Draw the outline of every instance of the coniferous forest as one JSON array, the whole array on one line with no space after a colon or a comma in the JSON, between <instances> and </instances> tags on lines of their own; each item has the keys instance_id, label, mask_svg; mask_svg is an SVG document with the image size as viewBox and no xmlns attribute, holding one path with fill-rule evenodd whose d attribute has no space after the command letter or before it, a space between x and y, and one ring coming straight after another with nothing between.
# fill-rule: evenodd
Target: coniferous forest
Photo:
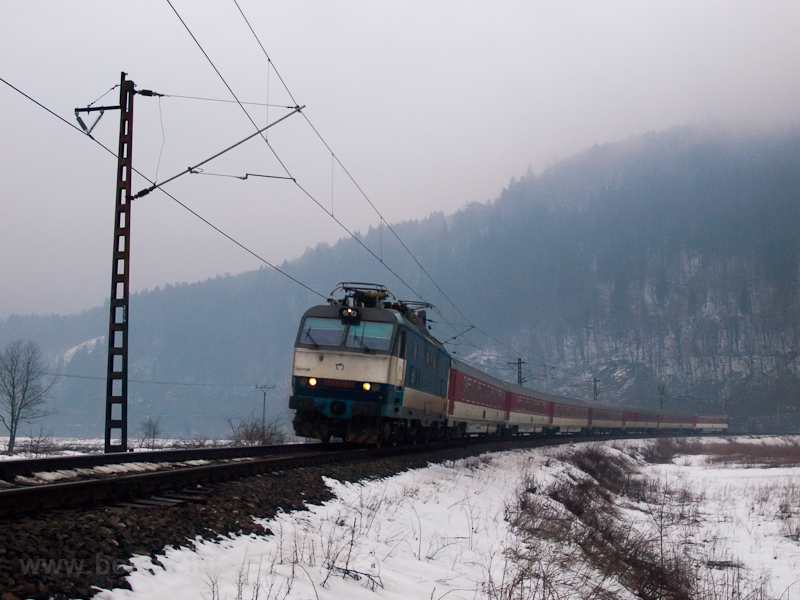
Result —
<instances>
[{"instance_id":1,"label":"coniferous forest","mask_svg":"<svg viewBox=\"0 0 800 600\"><path fill-rule=\"evenodd\" d=\"M590 399L596 377L601 401L702 412L727 412L737 428L796 427L800 420L800 130L747 134L713 129L676 128L612 144L597 145L536 175L531 172L510 182L495 201L468 204L451 216L440 213L392 226L447 295L437 290L385 228L362 232L359 237L429 301L442 308L442 317L430 310L434 334L444 341L473 324L491 337L474 330L448 344L458 357L513 382L517 372L507 364L521 356L530 388ZM321 300L272 270L263 270L137 293L130 301L130 430L148 416L160 418L165 435L216 436L226 431L225 417L243 417L262 408L257 384L277 385L267 398L271 417L286 415L293 340L301 313ZM57 434L95 436L102 434L106 342L84 343L106 334L107 308L99 307L74 316L13 316L0 323L0 345L18 337L35 340L66 375L94 376L101 379L62 378L52 401L56 415L48 422ZM326 295L342 280L382 282L401 298L416 298L351 238L333 245L321 244L280 267ZM143 382L226 383L232 386L170 385Z\"/></svg>"}]
</instances>

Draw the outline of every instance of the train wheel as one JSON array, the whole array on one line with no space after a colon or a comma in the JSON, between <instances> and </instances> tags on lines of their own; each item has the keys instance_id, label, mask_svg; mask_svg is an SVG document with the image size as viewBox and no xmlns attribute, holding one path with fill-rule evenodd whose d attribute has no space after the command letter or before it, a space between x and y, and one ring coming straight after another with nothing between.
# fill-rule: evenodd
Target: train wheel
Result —
<instances>
[{"instance_id":1,"label":"train wheel","mask_svg":"<svg viewBox=\"0 0 800 600\"><path fill-rule=\"evenodd\" d=\"M389 445L389 441L391 440L391 428L389 423L385 423L379 428L379 432L377 436L376 445L378 448L383 447Z\"/></svg>"}]
</instances>

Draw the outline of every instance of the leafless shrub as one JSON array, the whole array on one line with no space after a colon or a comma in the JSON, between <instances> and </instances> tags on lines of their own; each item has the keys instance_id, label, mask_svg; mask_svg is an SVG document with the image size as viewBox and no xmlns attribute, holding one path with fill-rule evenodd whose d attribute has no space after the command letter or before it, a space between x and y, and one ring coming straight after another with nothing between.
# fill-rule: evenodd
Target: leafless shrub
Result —
<instances>
[{"instance_id":1,"label":"leafless shrub","mask_svg":"<svg viewBox=\"0 0 800 600\"><path fill-rule=\"evenodd\" d=\"M346 527L347 536L342 538L341 529L337 532L331 531L327 539L322 544L326 576L321 585L325 589L331 576L335 574L361 582L373 592L376 588L384 588L379 572L381 568L377 558L373 556L368 570L359 568L351 564L357 553L357 533L363 525L359 526L359 517L354 517L352 527L348 524L347 520L340 520L337 524Z\"/></svg>"},{"instance_id":2,"label":"leafless shrub","mask_svg":"<svg viewBox=\"0 0 800 600\"><path fill-rule=\"evenodd\" d=\"M489 576L485 586L487 595L494 600L558 598L565 590L583 598L603 599L616 597L615 591L619 586L614 569L607 568L613 560L606 556L610 548L608 541L611 531L604 523L603 515L609 508L597 484L589 480L571 490L572 483L561 483L537 493L538 486L529 477L518 493L517 506L506 506L506 517L520 541L506 550L504 568L500 582Z\"/></svg>"},{"instance_id":3,"label":"leafless shrub","mask_svg":"<svg viewBox=\"0 0 800 600\"><path fill-rule=\"evenodd\" d=\"M643 452L643 458L648 462L654 464L666 464L672 462L678 452L678 445L675 439L671 438L660 438L646 447Z\"/></svg>"},{"instance_id":4,"label":"leafless shrub","mask_svg":"<svg viewBox=\"0 0 800 600\"><path fill-rule=\"evenodd\" d=\"M531 475L524 477L517 493L516 503L506 507L505 516L520 543L509 548L505 555L506 563L501 582L489 578L487 595L496 600L555 598L566 591L582 598L615 599L623 589L640 598L666 600L694 600L698 567L684 547L669 534L676 525L689 526L695 518L687 504L692 497L667 481L653 483L635 474L626 459L609 454L600 448L590 446L562 456L590 477L571 475L569 480L563 480L544 487ZM631 481L636 481L640 495L653 503L644 523L635 528L617 506L618 495L631 493Z\"/></svg>"},{"instance_id":5,"label":"leafless shrub","mask_svg":"<svg viewBox=\"0 0 800 600\"><path fill-rule=\"evenodd\" d=\"M53 454L59 450L58 445L54 442L52 430L45 431L41 424L36 432L31 430L26 438L21 439L17 444L17 449L22 452L36 456L43 454Z\"/></svg>"},{"instance_id":6,"label":"leafless shrub","mask_svg":"<svg viewBox=\"0 0 800 600\"><path fill-rule=\"evenodd\" d=\"M698 580L694 592L694 597L698 600L771 600L775 598L769 594L769 576L763 573L752 575L737 562L729 561L730 562L712 563L698 573Z\"/></svg>"},{"instance_id":7,"label":"leafless shrub","mask_svg":"<svg viewBox=\"0 0 800 600\"><path fill-rule=\"evenodd\" d=\"M220 593L219 574L214 574L212 575L208 575L203 578L204 582L208 589L210 596L207 598L205 595L201 594L203 600L220 600Z\"/></svg>"},{"instance_id":8,"label":"leafless shrub","mask_svg":"<svg viewBox=\"0 0 800 600\"><path fill-rule=\"evenodd\" d=\"M198 436L191 439L182 439L176 440L172 443L172 447L179 449L213 448L229 445L227 441L222 441L215 439L210 439L204 436Z\"/></svg>"},{"instance_id":9,"label":"leafless shrub","mask_svg":"<svg viewBox=\"0 0 800 600\"><path fill-rule=\"evenodd\" d=\"M284 600L290 595L296 579L294 565L288 576L281 576L275 569L276 556L272 556L271 562L260 559L257 564L250 561L245 554L239 569L234 573L229 585L222 581L218 573L206 574L203 579L209 593L209 597L201 593L202 600L223 600L231 597L237 600ZM229 595L231 583L233 587L234 595Z\"/></svg>"},{"instance_id":10,"label":"leafless shrub","mask_svg":"<svg viewBox=\"0 0 800 600\"><path fill-rule=\"evenodd\" d=\"M572 463L595 480L605 489L616 494L621 494L628 482L632 467L622 455L613 455L598 445L590 445L579 449L565 457L567 461Z\"/></svg>"},{"instance_id":11,"label":"leafless shrub","mask_svg":"<svg viewBox=\"0 0 800 600\"><path fill-rule=\"evenodd\" d=\"M276 419L270 422L263 422L252 414L245 419L237 421L233 418L228 418L227 421L230 428L230 432L228 438L234 445L241 446L270 445L276 445L285 444L287 440L287 436L279 419Z\"/></svg>"},{"instance_id":12,"label":"leafless shrub","mask_svg":"<svg viewBox=\"0 0 800 600\"><path fill-rule=\"evenodd\" d=\"M696 455L705 454L708 446L701 441L678 438L660 438L643 448L642 456L646 462L653 464L666 464L672 462L675 457L679 455Z\"/></svg>"},{"instance_id":13,"label":"leafless shrub","mask_svg":"<svg viewBox=\"0 0 800 600\"><path fill-rule=\"evenodd\" d=\"M800 596L800 578L785 588L778 599L781 600L790 600L793 598Z\"/></svg>"},{"instance_id":14,"label":"leafless shrub","mask_svg":"<svg viewBox=\"0 0 800 600\"><path fill-rule=\"evenodd\" d=\"M158 418L153 419L150 415L140 425L140 434L139 446L140 448L155 449L158 444L158 439L162 432L161 433L160 419Z\"/></svg>"}]
</instances>

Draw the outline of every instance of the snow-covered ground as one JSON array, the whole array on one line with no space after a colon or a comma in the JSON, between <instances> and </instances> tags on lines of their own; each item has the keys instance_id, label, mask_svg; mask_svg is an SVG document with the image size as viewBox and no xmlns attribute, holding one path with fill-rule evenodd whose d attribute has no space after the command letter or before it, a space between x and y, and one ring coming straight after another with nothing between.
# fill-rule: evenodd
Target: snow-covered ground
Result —
<instances>
[{"instance_id":1,"label":"snow-covered ground","mask_svg":"<svg viewBox=\"0 0 800 600\"><path fill-rule=\"evenodd\" d=\"M12 460L38 458L53 456L63 456L98 453L103 451L104 439L92 438L83 439L73 438L61 438L44 436L40 439L35 437L21 436L16 437L16 452L12 455L5 454L8 444L8 437L0 436L0 460ZM37 452L25 451L32 447L36 448Z\"/></svg>"},{"instance_id":2,"label":"snow-covered ground","mask_svg":"<svg viewBox=\"0 0 800 600\"><path fill-rule=\"evenodd\" d=\"M800 468L710 468L704 465L702 457L692 457L675 464L651 466L649 473L671 487L690 490L698 499L698 530L693 537L704 545L703 551L709 562L730 569L740 565L751 580L769 581L771 592L777 596L795 583L793 594L784 598L800 599L800 544L797 539L800 532Z\"/></svg>"},{"instance_id":3,"label":"snow-covered ground","mask_svg":"<svg viewBox=\"0 0 800 600\"><path fill-rule=\"evenodd\" d=\"M503 598L503 587L520 568L509 557L531 546L531 539L522 540L509 523L511 513L525 495L553 504L546 491L558 484L575 484L589 477L567 459L584 444L558 448L498 453L429 467L381 480L349 484L327 480L337 499L261 523L275 534L271 536L232 536L218 543L196 540L194 549L167 550L158 567L147 557L136 557L128 579L133 590L102 591L97 597L102 600L165 597L172 600L242 598L351 599L446 599ZM673 518L669 520L652 504L620 496L613 499L623 522L652 542L656 534L674 551L700 558L695 576L703 579L704 598L744 597L746 589L761 589L765 598L800 599L800 482L800 468L720 468L707 465L703 456L678 456L669 464L650 465L641 458L646 441L603 443L601 451L634 466L648 482L649 497L668 496ZM584 569L584 583L602 587L614 597L635 598L620 582L602 580L594 567L575 564L569 568ZM558 563L563 573L567 542L556 548L549 539L536 551ZM585 598L587 588L571 583L551 597ZM728 595L737 585L742 596Z\"/></svg>"},{"instance_id":4,"label":"snow-covered ground","mask_svg":"<svg viewBox=\"0 0 800 600\"><path fill-rule=\"evenodd\" d=\"M44 436L41 440L34 437L22 436L16 438L16 449L13 455L5 454L8 444L8 437L0 436L0 460L13 460L67 456L89 454L98 454L104 452L104 440L100 438L65 438ZM164 450L184 449L200 447L220 447L232 444L229 440L205 440L201 443L178 438L161 438L153 440L143 440L135 438L130 438L128 444L130 449L136 452L146 452Z\"/></svg>"},{"instance_id":5,"label":"snow-covered ground","mask_svg":"<svg viewBox=\"0 0 800 600\"><path fill-rule=\"evenodd\" d=\"M128 462L119 464L101 465L89 468L81 468L65 470L34 472L30 477L19 475L14 479L14 484L35 485L52 483L67 480L99 478L111 475L130 474L162 470L177 467L191 467L207 465L211 462L207 460L192 460L179 462L153 462L149 463L139 462Z\"/></svg>"}]
</instances>

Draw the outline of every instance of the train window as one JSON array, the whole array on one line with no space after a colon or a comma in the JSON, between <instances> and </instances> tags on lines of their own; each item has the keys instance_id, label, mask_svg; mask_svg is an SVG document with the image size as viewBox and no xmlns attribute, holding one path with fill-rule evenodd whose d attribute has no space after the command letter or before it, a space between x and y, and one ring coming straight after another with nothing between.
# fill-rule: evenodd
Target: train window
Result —
<instances>
[{"instance_id":1,"label":"train window","mask_svg":"<svg viewBox=\"0 0 800 600\"><path fill-rule=\"evenodd\" d=\"M432 356L432 366L435 370L436 366L436 356L435 352Z\"/></svg>"},{"instance_id":2,"label":"train window","mask_svg":"<svg viewBox=\"0 0 800 600\"><path fill-rule=\"evenodd\" d=\"M383 323L363 321L357 324L351 324L349 327L346 340L346 347L362 348L370 350L388 350L390 347L394 325L390 323Z\"/></svg>"},{"instance_id":3,"label":"train window","mask_svg":"<svg viewBox=\"0 0 800 600\"><path fill-rule=\"evenodd\" d=\"M399 338L398 343L398 357L401 359L405 359L406 353L406 333L402 332Z\"/></svg>"},{"instance_id":4,"label":"train window","mask_svg":"<svg viewBox=\"0 0 800 600\"><path fill-rule=\"evenodd\" d=\"M345 326L339 319L318 318L314 317L307 317L304 321L301 329L299 343L306 344L333 346L338 346L341 344Z\"/></svg>"}]
</instances>

